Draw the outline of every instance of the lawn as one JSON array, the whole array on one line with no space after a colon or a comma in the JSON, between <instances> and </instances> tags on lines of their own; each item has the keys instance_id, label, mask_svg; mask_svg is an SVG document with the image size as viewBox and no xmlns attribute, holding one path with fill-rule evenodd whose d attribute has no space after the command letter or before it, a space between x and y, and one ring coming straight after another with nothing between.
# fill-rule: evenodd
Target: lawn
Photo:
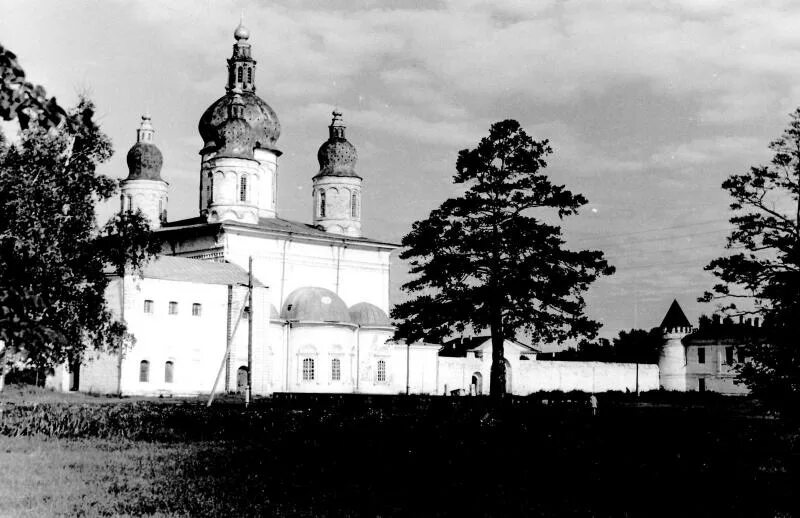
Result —
<instances>
[{"instance_id":1,"label":"lawn","mask_svg":"<svg viewBox=\"0 0 800 518\"><path fill-rule=\"evenodd\" d=\"M780 421L740 412L741 403L682 406L606 405L595 419L582 407L540 408L518 406L487 415L483 403L460 397L451 404L441 398L426 406L380 402L339 403L335 410L327 401L263 402L254 419L280 419L279 425L257 427L268 431L256 436L241 436L229 430L230 439L141 441L28 437L0 437L0 514L7 516L453 516L795 516L798 504L798 453L796 428Z\"/></svg>"}]
</instances>

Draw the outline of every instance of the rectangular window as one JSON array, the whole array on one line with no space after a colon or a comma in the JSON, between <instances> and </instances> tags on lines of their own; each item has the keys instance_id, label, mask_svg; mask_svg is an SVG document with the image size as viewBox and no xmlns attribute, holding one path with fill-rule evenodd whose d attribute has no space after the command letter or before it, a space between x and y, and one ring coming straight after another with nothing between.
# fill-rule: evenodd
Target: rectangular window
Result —
<instances>
[{"instance_id":1,"label":"rectangular window","mask_svg":"<svg viewBox=\"0 0 800 518\"><path fill-rule=\"evenodd\" d=\"M704 364L705 362L705 351L704 347L699 347L697 351L698 354L697 359L699 364Z\"/></svg>"},{"instance_id":2,"label":"rectangular window","mask_svg":"<svg viewBox=\"0 0 800 518\"><path fill-rule=\"evenodd\" d=\"M699 378L698 381L698 391L701 392L705 392L706 390L706 382L705 378Z\"/></svg>"},{"instance_id":3,"label":"rectangular window","mask_svg":"<svg viewBox=\"0 0 800 518\"><path fill-rule=\"evenodd\" d=\"M145 300L144 303L144 313L152 314L153 312L153 301L151 300Z\"/></svg>"},{"instance_id":4,"label":"rectangular window","mask_svg":"<svg viewBox=\"0 0 800 518\"><path fill-rule=\"evenodd\" d=\"M384 360L379 360L377 363L377 376L376 378L378 383L386 383L386 364Z\"/></svg>"},{"instance_id":5,"label":"rectangular window","mask_svg":"<svg viewBox=\"0 0 800 518\"><path fill-rule=\"evenodd\" d=\"M174 301L170 301L169 303L169 307L168 312L170 315L177 315L178 313L178 303Z\"/></svg>"},{"instance_id":6,"label":"rectangular window","mask_svg":"<svg viewBox=\"0 0 800 518\"><path fill-rule=\"evenodd\" d=\"M743 347L737 347L737 359L739 363L744 363L745 361L745 352Z\"/></svg>"},{"instance_id":7,"label":"rectangular window","mask_svg":"<svg viewBox=\"0 0 800 518\"><path fill-rule=\"evenodd\" d=\"M726 362L729 366L730 365L734 363L734 351L733 347L726 347L725 352L726 350Z\"/></svg>"},{"instance_id":8,"label":"rectangular window","mask_svg":"<svg viewBox=\"0 0 800 518\"><path fill-rule=\"evenodd\" d=\"M313 381L315 376L314 367L314 360L311 358L304 358L302 365L302 381Z\"/></svg>"},{"instance_id":9,"label":"rectangular window","mask_svg":"<svg viewBox=\"0 0 800 518\"><path fill-rule=\"evenodd\" d=\"M173 361L166 361L165 366L164 379L165 383L173 383L174 365Z\"/></svg>"},{"instance_id":10,"label":"rectangular window","mask_svg":"<svg viewBox=\"0 0 800 518\"><path fill-rule=\"evenodd\" d=\"M334 358L331 363L331 377L332 381L340 381L341 377L341 366L340 359Z\"/></svg>"},{"instance_id":11,"label":"rectangular window","mask_svg":"<svg viewBox=\"0 0 800 518\"><path fill-rule=\"evenodd\" d=\"M139 382L149 382L149 361L143 359L140 363Z\"/></svg>"},{"instance_id":12,"label":"rectangular window","mask_svg":"<svg viewBox=\"0 0 800 518\"><path fill-rule=\"evenodd\" d=\"M192 308L192 316L201 316L202 308L201 304L199 303L193 303Z\"/></svg>"}]
</instances>

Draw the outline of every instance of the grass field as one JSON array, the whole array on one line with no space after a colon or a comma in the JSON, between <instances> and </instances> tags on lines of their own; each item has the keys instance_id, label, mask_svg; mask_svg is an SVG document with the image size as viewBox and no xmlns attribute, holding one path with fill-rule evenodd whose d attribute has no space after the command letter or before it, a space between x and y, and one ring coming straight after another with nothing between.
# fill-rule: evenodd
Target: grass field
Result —
<instances>
[{"instance_id":1,"label":"grass field","mask_svg":"<svg viewBox=\"0 0 800 518\"><path fill-rule=\"evenodd\" d=\"M36 437L0 437L0 516L564 516L795 516L798 509L798 437L793 425L741 412L741 403L685 406L601 405L601 414L593 419L583 408L559 408L536 412L521 407L487 415L485 409L461 399L457 405L440 404L423 411L389 411L384 408L342 407L333 412L323 404L289 403L264 416L289 414L279 426L260 436L220 440L113 441L105 439L60 439Z\"/></svg>"}]
</instances>

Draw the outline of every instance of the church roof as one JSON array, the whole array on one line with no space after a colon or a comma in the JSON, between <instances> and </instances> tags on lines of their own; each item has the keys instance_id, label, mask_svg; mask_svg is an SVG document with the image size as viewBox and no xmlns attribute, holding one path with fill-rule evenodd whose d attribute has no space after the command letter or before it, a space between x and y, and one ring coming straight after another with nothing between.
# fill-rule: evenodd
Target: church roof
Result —
<instances>
[{"instance_id":1,"label":"church roof","mask_svg":"<svg viewBox=\"0 0 800 518\"><path fill-rule=\"evenodd\" d=\"M391 323L389 318L385 312L375 305L365 302L361 302L354 305L349 308L349 313L353 322L362 326L387 327L391 327Z\"/></svg>"},{"instance_id":2,"label":"church roof","mask_svg":"<svg viewBox=\"0 0 800 518\"><path fill-rule=\"evenodd\" d=\"M671 305L660 326L663 329L671 329L689 327L693 327L684 313L677 300L673 300Z\"/></svg>"},{"instance_id":3,"label":"church roof","mask_svg":"<svg viewBox=\"0 0 800 518\"><path fill-rule=\"evenodd\" d=\"M228 222L208 223L203 216L198 217L165 223L158 231L160 234L168 232L179 232L179 231L204 234L218 231L227 227L244 228L250 228L257 231L273 232L289 235L295 235L338 242L346 241L353 243L360 243L396 248L398 244L361 237L344 236L327 232L309 224L278 218L260 218L258 224L254 224L238 222Z\"/></svg>"},{"instance_id":4,"label":"church roof","mask_svg":"<svg viewBox=\"0 0 800 518\"><path fill-rule=\"evenodd\" d=\"M289 294L283 304L280 315L282 319L303 322L340 322L351 323L351 319L346 305L338 295L327 289L319 287L301 287Z\"/></svg>"},{"instance_id":5,"label":"church roof","mask_svg":"<svg viewBox=\"0 0 800 518\"><path fill-rule=\"evenodd\" d=\"M232 263L216 262L171 256L158 256L143 268L142 276L145 278L209 284L230 285L246 285L248 281L248 273L240 267ZM265 286L253 278L253 286L259 287Z\"/></svg>"}]
</instances>

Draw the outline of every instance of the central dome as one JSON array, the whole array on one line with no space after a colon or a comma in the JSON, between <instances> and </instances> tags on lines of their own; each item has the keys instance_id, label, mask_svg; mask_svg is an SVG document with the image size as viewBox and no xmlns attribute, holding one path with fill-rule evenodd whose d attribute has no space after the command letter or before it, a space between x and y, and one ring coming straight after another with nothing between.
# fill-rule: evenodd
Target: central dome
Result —
<instances>
[{"instance_id":1,"label":"central dome","mask_svg":"<svg viewBox=\"0 0 800 518\"><path fill-rule=\"evenodd\" d=\"M244 92L240 94L243 106L242 113L242 118L249 129L247 138L255 148L276 150L276 144L280 134L280 123L274 110L264 101L252 92ZM213 103L203 114L199 123L199 132L205 144L201 153L215 151L224 143L226 126L233 120L230 114L236 93L229 92Z\"/></svg>"}]
</instances>

